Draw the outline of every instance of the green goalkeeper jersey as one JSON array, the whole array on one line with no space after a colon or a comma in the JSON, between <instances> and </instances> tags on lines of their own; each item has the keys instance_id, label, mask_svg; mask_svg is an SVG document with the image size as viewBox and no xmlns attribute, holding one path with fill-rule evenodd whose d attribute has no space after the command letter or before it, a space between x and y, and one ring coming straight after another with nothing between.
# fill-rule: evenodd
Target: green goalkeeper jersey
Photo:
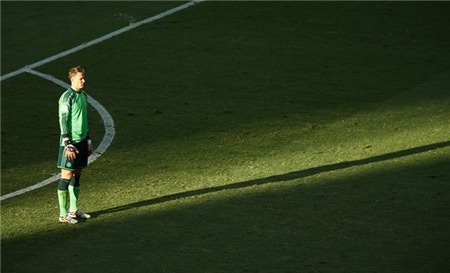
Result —
<instances>
[{"instance_id":1,"label":"green goalkeeper jersey","mask_svg":"<svg viewBox=\"0 0 450 273\"><path fill-rule=\"evenodd\" d=\"M64 145L62 138L69 137L72 142L77 143L83 140L88 136L89 132L88 122L87 101L87 96L85 92L81 90L78 92L74 91L71 87L60 96L59 102L59 122L61 134L61 145Z\"/></svg>"}]
</instances>

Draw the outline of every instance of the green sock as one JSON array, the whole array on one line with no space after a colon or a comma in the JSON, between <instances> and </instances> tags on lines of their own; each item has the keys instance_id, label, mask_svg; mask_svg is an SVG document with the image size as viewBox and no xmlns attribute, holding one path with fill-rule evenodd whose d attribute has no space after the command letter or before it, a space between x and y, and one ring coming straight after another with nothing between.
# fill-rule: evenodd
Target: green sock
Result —
<instances>
[{"instance_id":1,"label":"green sock","mask_svg":"<svg viewBox=\"0 0 450 273\"><path fill-rule=\"evenodd\" d=\"M60 212L60 216L63 216L67 214L67 192L69 191L65 190L57 190L58 200Z\"/></svg>"},{"instance_id":2,"label":"green sock","mask_svg":"<svg viewBox=\"0 0 450 273\"><path fill-rule=\"evenodd\" d=\"M80 188L79 186L75 186L69 185L68 192L69 190L70 198L70 206L69 211L72 212L78 210L78 200L79 196Z\"/></svg>"}]
</instances>

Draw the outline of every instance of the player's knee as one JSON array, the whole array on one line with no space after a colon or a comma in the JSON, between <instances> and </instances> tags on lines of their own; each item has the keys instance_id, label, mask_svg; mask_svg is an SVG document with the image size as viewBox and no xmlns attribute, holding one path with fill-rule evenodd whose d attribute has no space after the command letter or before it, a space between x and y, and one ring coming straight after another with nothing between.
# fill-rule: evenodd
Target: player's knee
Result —
<instances>
[{"instance_id":1,"label":"player's knee","mask_svg":"<svg viewBox=\"0 0 450 273\"><path fill-rule=\"evenodd\" d=\"M70 180L62 178L62 180L61 178L58 184L58 190L68 190L68 185L69 187Z\"/></svg>"},{"instance_id":2,"label":"player's knee","mask_svg":"<svg viewBox=\"0 0 450 273\"><path fill-rule=\"evenodd\" d=\"M75 187L79 187L80 185L80 175L78 174L79 175L74 175L70 181L70 185Z\"/></svg>"}]
</instances>

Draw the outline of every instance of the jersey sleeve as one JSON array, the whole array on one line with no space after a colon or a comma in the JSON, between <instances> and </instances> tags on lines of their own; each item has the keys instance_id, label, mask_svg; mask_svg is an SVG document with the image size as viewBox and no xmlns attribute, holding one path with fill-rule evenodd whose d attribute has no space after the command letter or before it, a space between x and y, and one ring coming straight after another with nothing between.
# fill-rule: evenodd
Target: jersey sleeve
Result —
<instances>
[{"instance_id":1,"label":"jersey sleeve","mask_svg":"<svg viewBox=\"0 0 450 273\"><path fill-rule=\"evenodd\" d=\"M71 106L69 102L68 96L63 96L60 98L59 103L59 111L58 109L59 115L59 123L61 135L62 138L70 137L70 131L69 124L70 120L69 115Z\"/></svg>"}]
</instances>

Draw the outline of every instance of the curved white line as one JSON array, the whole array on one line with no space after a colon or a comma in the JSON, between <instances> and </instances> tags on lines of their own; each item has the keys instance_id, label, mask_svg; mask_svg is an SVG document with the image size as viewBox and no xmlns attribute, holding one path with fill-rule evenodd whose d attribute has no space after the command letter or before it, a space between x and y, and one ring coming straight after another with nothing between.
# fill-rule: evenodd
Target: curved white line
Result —
<instances>
[{"instance_id":1,"label":"curved white line","mask_svg":"<svg viewBox=\"0 0 450 273\"><path fill-rule=\"evenodd\" d=\"M85 48L96 44L145 24L152 22L192 6L203 1L204 0L193 0L159 14L130 25L78 46L42 60L7 74L0 76L0 81L2 81L20 74L26 72L39 76L65 88L69 88L69 85L64 82L49 75L38 72L32 69L55 60L76 52ZM113 119L102 105L92 97L88 96L89 103L99 112L104 123L105 129L105 134L103 139L94 153L94 154L89 157L89 163L95 161L109 146L114 138L115 132ZM0 196L0 201L34 190L49 184L54 181L58 180L61 174L57 174L41 182L23 189L7 194Z\"/></svg>"},{"instance_id":2,"label":"curved white line","mask_svg":"<svg viewBox=\"0 0 450 273\"><path fill-rule=\"evenodd\" d=\"M115 135L115 131L114 122L111 116L103 106L95 99L88 95L88 101L96 110L100 115L102 119L104 124L105 132L104 136L101 142L97 148L91 156L89 156L88 161L89 165L90 164L103 154L113 141ZM2 201L12 197L17 196L22 194L45 186L59 179L60 179L60 174L58 174L36 184L16 191L11 193L0 196L0 201ZM64 82L50 75L41 73L30 69L24 71L35 75L50 81L66 89L70 88L70 86Z\"/></svg>"}]
</instances>

